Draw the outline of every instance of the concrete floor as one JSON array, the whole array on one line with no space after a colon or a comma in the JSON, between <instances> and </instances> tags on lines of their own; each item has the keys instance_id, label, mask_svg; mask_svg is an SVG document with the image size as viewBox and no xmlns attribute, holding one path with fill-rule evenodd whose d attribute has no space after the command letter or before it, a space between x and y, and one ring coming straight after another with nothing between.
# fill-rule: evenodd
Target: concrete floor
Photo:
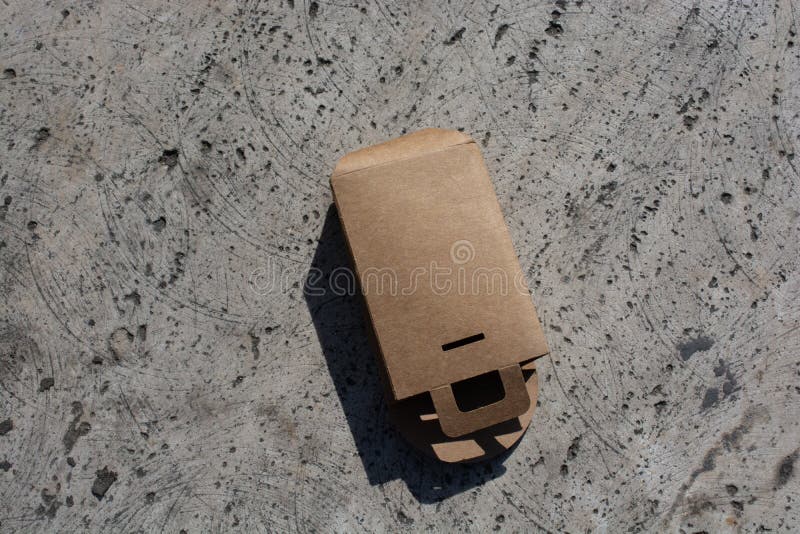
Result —
<instances>
[{"instance_id":1,"label":"concrete floor","mask_svg":"<svg viewBox=\"0 0 800 534\"><path fill-rule=\"evenodd\" d=\"M594 531L797 531L800 527L798 459L800 406L800 199L797 148L800 137L800 5L781 0L767 2L601 1L407 3L334 1L1 1L0 22L0 530L128 532L421 530ZM529 432L506 458L473 467L439 465L419 457L389 427L356 298L306 299L302 284L313 263L328 271L347 263L327 181L336 159L350 150L428 126L462 128L480 142L553 352L540 366L540 404Z\"/></svg>"}]
</instances>

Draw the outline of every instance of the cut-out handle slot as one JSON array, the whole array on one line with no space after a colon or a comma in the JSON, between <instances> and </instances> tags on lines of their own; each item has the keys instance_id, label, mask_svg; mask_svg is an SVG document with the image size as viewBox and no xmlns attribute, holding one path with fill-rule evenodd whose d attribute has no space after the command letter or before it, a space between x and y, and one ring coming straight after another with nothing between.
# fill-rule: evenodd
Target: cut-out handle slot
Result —
<instances>
[{"instance_id":1,"label":"cut-out handle slot","mask_svg":"<svg viewBox=\"0 0 800 534\"><path fill-rule=\"evenodd\" d=\"M527 391L521 368L517 363L497 370L504 390L504 396L502 400L467 411L462 411L457 404L451 385L446 385L430 390L431 397L438 416L441 428L445 435L456 438L487 427L518 417L527 411L530 406L530 398Z\"/></svg>"},{"instance_id":2,"label":"cut-out handle slot","mask_svg":"<svg viewBox=\"0 0 800 534\"><path fill-rule=\"evenodd\" d=\"M447 351L480 341L486 338L482 332L477 334L447 343L442 345L442 350Z\"/></svg>"}]
</instances>

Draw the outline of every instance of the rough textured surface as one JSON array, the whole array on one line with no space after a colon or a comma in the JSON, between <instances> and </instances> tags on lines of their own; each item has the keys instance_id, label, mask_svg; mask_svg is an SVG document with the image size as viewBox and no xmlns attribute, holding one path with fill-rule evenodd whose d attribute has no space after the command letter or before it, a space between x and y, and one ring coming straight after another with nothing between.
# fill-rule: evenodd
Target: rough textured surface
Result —
<instances>
[{"instance_id":1,"label":"rough textured surface","mask_svg":"<svg viewBox=\"0 0 800 534\"><path fill-rule=\"evenodd\" d=\"M1 0L0 13L0 529L122 531L457 529L462 530L798 530L800 352L798 164L800 51L796 6L788 2L613 2L428 2L408 9L403 2L127 2L50 2ZM540 364L540 405L529 432L508 458L470 467L436 465L417 456L389 429L356 300L303 295L303 282L313 263L328 271L347 263L326 180L337 158L349 150L427 126L464 128L481 144L551 344L553 356ZM269 285L263 278L277 271L281 282Z\"/></svg>"}]
</instances>

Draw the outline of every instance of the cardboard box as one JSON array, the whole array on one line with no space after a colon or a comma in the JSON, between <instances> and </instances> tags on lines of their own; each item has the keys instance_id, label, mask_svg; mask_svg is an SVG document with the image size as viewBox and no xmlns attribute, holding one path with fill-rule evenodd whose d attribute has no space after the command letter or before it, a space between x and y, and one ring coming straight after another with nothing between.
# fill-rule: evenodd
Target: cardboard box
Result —
<instances>
[{"instance_id":1,"label":"cardboard box","mask_svg":"<svg viewBox=\"0 0 800 534\"><path fill-rule=\"evenodd\" d=\"M392 413L418 402L432 402L433 412L427 420L435 420L444 436L459 443L468 436L531 413L531 388L521 368L549 351L481 153L471 137L453 130L427 129L348 154L339 161L331 179L334 197L376 341Z\"/></svg>"}]
</instances>

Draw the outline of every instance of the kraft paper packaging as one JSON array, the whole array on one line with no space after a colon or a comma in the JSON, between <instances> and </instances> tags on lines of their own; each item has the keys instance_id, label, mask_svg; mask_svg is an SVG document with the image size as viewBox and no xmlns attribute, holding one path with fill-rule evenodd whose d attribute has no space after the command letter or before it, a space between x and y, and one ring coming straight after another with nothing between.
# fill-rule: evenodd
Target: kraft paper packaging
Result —
<instances>
[{"instance_id":1,"label":"kraft paper packaging","mask_svg":"<svg viewBox=\"0 0 800 534\"><path fill-rule=\"evenodd\" d=\"M335 202L365 302L386 386L390 412L398 428L414 445L445 461L469 461L494 456L516 443L531 420L537 393L535 360L549 351L484 161L477 145L469 136L455 130L427 129L351 153L339 160L331 179Z\"/></svg>"}]
</instances>

